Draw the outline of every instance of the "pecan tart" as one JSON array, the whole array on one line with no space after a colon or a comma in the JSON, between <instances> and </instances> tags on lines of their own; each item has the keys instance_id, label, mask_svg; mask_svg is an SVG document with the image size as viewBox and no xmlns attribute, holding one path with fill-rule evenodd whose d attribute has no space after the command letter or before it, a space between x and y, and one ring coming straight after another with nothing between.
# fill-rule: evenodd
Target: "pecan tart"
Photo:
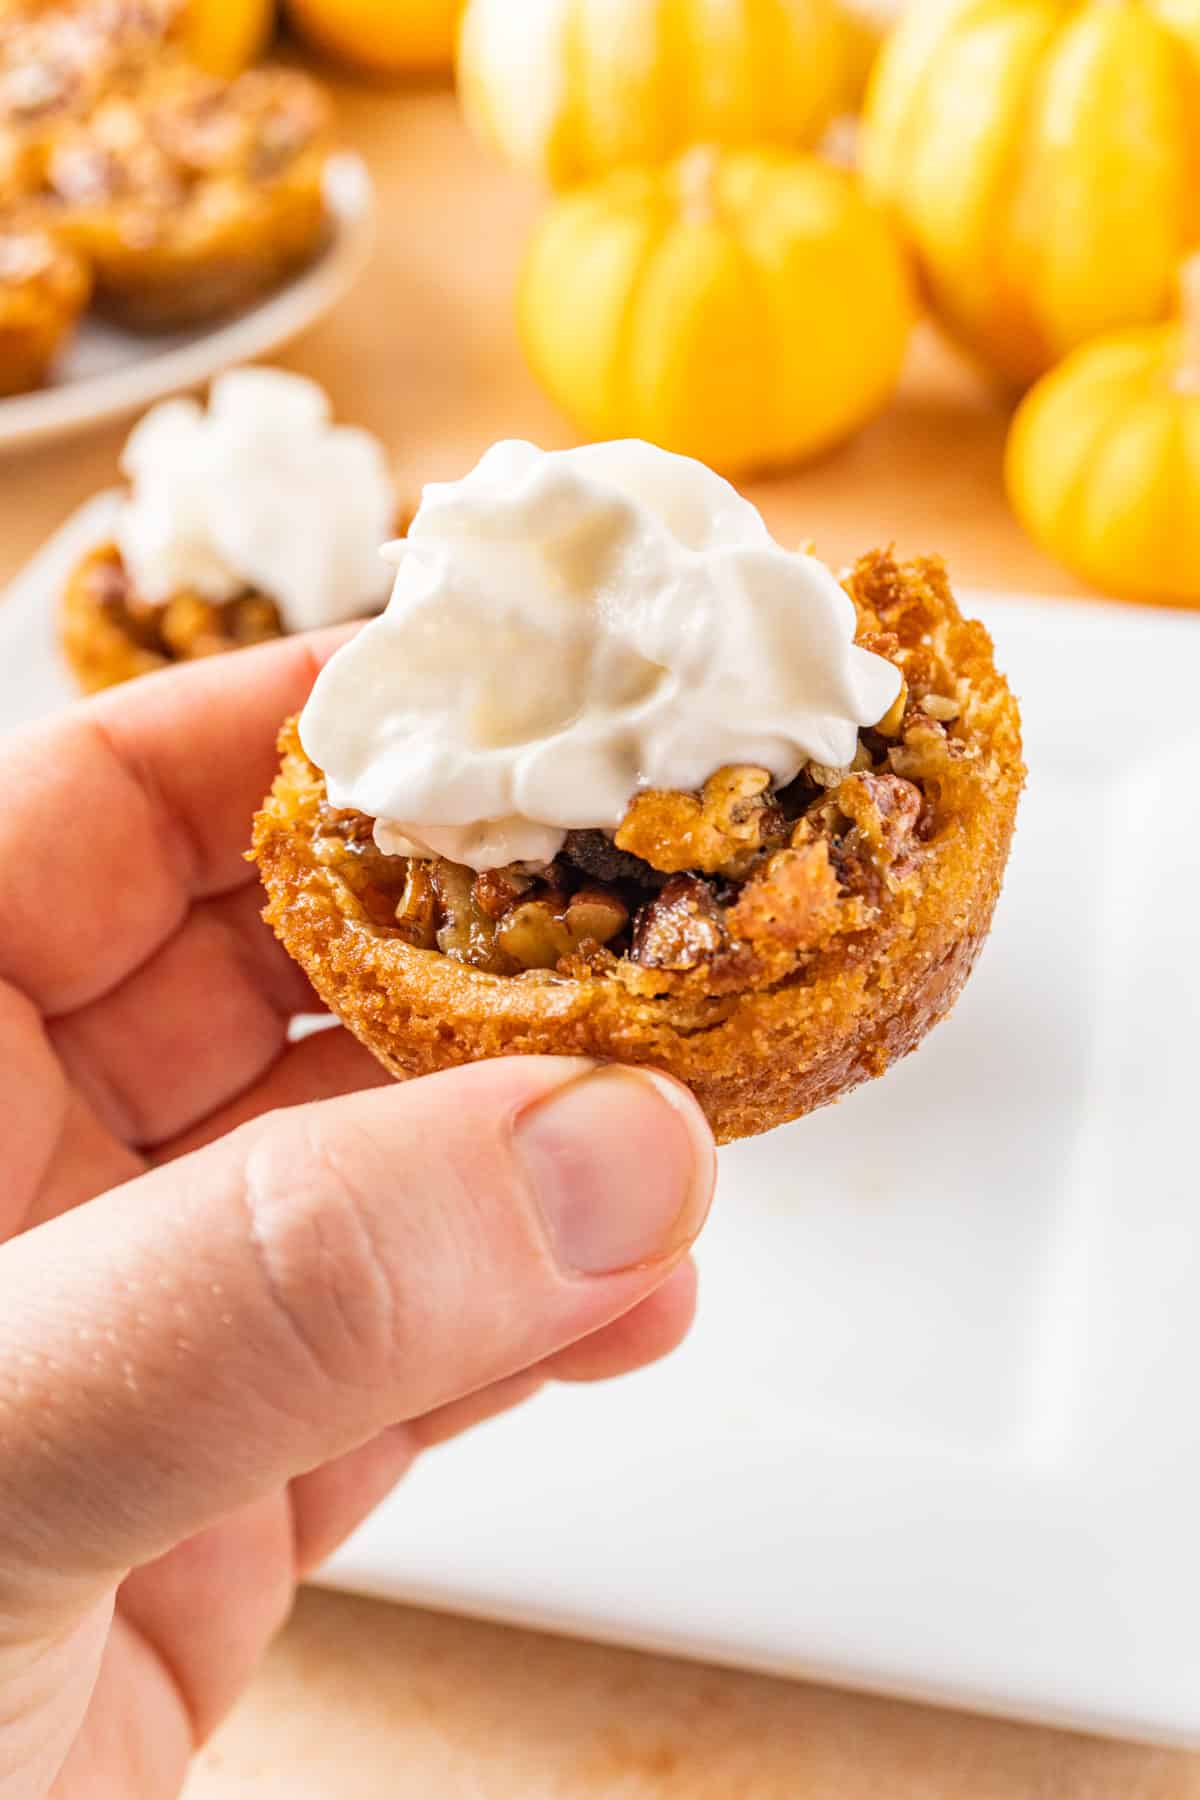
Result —
<instances>
[{"instance_id":1,"label":"pecan tart","mask_svg":"<svg viewBox=\"0 0 1200 1800\"><path fill-rule=\"evenodd\" d=\"M319 385L294 374L265 367L231 370L214 381L206 407L191 399L172 399L150 410L136 425L124 448L121 465L129 483L115 516L112 537L87 552L68 577L59 610L63 653L82 691L92 692L169 666L379 612L390 582L381 547L408 526L384 447L369 431L335 422L329 398Z\"/></svg>"},{"instance_id":2,"label":"pecan tart","mask_svg":"<svg viewBox=\"0 0 1200 1800\"><path fill-rule=\"evenodd\" d=\"M163 53L180 7L175 0L64 0L59 4L28 1L0 8L0 199L31 195L40 188L55 136L65 123L86 118L98 102L111 94L136 88Z\"/></svg>"},{"instance_id":3,"label":"pecan tart","mask_svg":"<svg viewBox=\"0 0 1200 1800\"><path fill-rule=\"evenodd\" d=\"M260 643L285 635L279 608L272 599L251 589L226 601L213 601L192 590L181 590L166 602L150 602L140 598L117 544L108 542L86 555L72 572L63 594L60 624L61 648L81 692L92 693L175 664Z\"/></svg>"},{"instance_id":4,"label":"pecan tart","mask_svg":"<svg viewBox=\"0 0 1200 1800\"><path fill-rule=\"evenodd\" d=\"M158 69L133 92L114 91L81 119L66 122L56 133L47 155L42 189L47 212L93 267L98 308L126 327L146 331L175 330L205 322L249 304L318 254L328 232L323 180L330 139L330 112L321 90L301 73L257 68L226 84L179 62Z\"/></svg>"},{"instance_id":5,"label":"pecan tart","mask_svg":"<svg viewBox=\"0 0 1200 1800\"><path fill-rule=\"evenodd\" d=\"M253 849L269 899L264 916L328 1005L397 1078L474 1060L518 1053L562 1053L657 1066L691 1086L722 1142L762 1132L833 1100L910 1052L954 1004L987 935L1007 860L1023 778L1019 716L983 626L962 619L940 561L901 564L879 552L862 559L845 583L857 611L857 642L897 666L904 680L898 700L873 728L862 729L849 767L808 766L783 789L756 765L716 767L698 792L637 792L616 832L572 831L550 864L515 864L481 873L444 859L385 854L369 815L329 805L325 778L302 749L295 720L282 731L280 773L255 823Z\"/></svg>"}]
</instances>

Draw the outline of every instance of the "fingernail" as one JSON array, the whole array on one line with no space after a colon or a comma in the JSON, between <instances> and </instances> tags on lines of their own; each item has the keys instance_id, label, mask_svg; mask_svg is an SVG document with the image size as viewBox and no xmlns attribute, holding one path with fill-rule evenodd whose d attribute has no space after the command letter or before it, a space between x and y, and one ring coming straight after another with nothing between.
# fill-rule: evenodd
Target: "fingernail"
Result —
<instances>
[{"instance_id":1,"label":"fingernail","mask_svg":"<svg viewBox=\"0 0 1200 1800\"><path fill-rule=\"evenodd\" d=\"M547 1096L518 1120L515 1137L518 1153L529 1173L551 1247L560 1266L575 1274L601 1275L667 1260L693 1241L708 1213L715 1177L715 1155L710 1130L696 1101L685 1089L652 1071L609 1067L577 1079Z\"/></svg>"}]
</instances>

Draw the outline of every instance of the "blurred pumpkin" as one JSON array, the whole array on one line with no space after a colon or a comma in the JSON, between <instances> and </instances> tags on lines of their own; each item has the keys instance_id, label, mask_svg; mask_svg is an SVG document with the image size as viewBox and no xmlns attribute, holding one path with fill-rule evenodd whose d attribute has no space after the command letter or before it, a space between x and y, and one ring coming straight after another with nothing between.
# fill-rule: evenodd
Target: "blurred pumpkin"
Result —
<instances>
[{"instance_id":1,"label":"blurred pumpkin","mask_svg":"<svg viewBox=\"0 0 1200 1800\"><path fill-rule=\"evenodd\" d=\"M620 170L555 202L534 235L519 288L521 334L532 367L560 405L594 438L639 436L733 474L808 457L844 439L884 405L898 377L914 314L909 279L892 231L848 175L816 159L777 151L726 151L698 147L664 168Z\"/></svg>"},{"instance_id":2,"label":"blurred pumpkin","mask_svg":"<svg viewBox=\"0 0 1200 1800\"><path fill-rule=\"evenodd\" d=\"M861 108L872 69L887 33L896 24L904 9L904 0L841 0L840 8L843 26L842 81L842 105L847 112L856 112Z\"/></svg>"},{"instance_id":3,"label":"blurred pumpkin","mask_svg":"<svg viewBox=\"0 0 1200 1800\"><path fill-rule=\"evenodd\" d=\"M612 0L468 0L459 43L459 89L468 118L506 159L564 188L625 164L661 162L691 143L812 145L842 100L843 29L835 0Z\"/></svg>"},{"instance_id":4,"label":"blurred pumpkin","mask_svg":"<svg viewBox=\"0 0 1200 1800\"><path fill-rule=\"evenodd\" d=\"M1170 311L1174 271L1200 231L1200 0L927 0L911 8L885 46L873 73L864 118L863 167L868 189L887 204L916 253L933 306L952 334L1004 377L1024 385L1078 344L1108 328L1163 319Z\"/></svg>"},{"instance_id":5,"label":"blurred pumpkin","mask_svg":"<svg viewBox=\"0 0 1200 1800\"><path fill-rule=\"evenodd\" d=\"M288 15L297 30L323 52L365 71L389 75L449 68L464 0L287 0Z\"/></svg>"},{"instance_id":6,"label":"blurred pumpkin","mask_svg":"<svg viewBox=\"0 0 1200 1800\"><path fill-rule=\"evenodd\" d=\"M1007 447L1006 479L1014 509L1035 540L1054 557L1098 587L1123 597L1200 605L1200 264L1192 263L1187 276L1184 318L1180 323L1141 327L1103 336L1076 351L1031 389L1016 414Z\"/></svg>"},{"instance_id":7,"label":"blurred pumpkin","mask_svg":"<svg viewBox=\"0 0 1200 1800\"><path fill-rule=\"evenodd\" d=\"M192 61L210 73L223 77L231 77L242 72L261 54L273 32L276 20L276 0L186 0L180 23L181 39Z\"/></svg>"}]
</instances>

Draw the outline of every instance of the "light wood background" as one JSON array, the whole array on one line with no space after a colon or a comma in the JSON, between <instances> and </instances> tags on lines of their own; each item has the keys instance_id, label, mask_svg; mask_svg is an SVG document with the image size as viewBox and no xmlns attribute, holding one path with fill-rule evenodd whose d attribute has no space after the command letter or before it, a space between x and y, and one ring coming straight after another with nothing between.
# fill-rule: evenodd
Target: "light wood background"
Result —
<instances>
[{"instance_id":1,"label":"light wood background","mask_svg":"<svg viewBox=\"0 0 1200 1800\"><path fill-rule=\"evenodd\" d=\"M332 317L283 360L325 382L346 417L370 426L388 441L404 478L413 484L458 476L499 436L524 436L549 448L573 442L569 426L537 388L517 348L511 294L522 249L541 200L529 184L503 170L469 139L447 92L339 88L344 135L368 156L380 190L382 220L379 246L367 278ZM960 583L1059 593L1083 591L1030 544L1005 507L999 475L1007 410L968 369L924 332L918 335L902 389L890 410L848 446L805 470L753 485L748 490L784 542L815 538L819 552L836 563L891 539L904 552L941 551ZM118 425L72 445L24 452L17 461L0 462L0 577L13 571L72 507L112 480L126 427Z\"/></svg>"},{"instance_id":2,"label":"light wood background","mask_svg":"<svg viewBox=\"0 0 1200 1800\"><path fill-rule=\"evenodd\" d=\"M196 1767L187 1800L564 1800L1055 1800L1200 1800L1200 1760L672 1662L315 1592L305 1595L250 1692ZM470 145L445 92L341 89L345 135L369 156L380 188L383 230L374 265L359 291L285 360L327 384L342 414L381 433L409 482L456 476L498 435L524 435L547 446L570 442L569 429L537 392L516 351L510 302L513 275L538 196ZM922 334L894 408L852 445L813 468L750 490L784 541L812 538L832 562L890 540L904 552L941 550L960 583L1065 594L1081 591L1027 543L1004 506L999 471L1006 412L965 368ZM13 572L74 505L113 480L123 428L0 463L0 581Z\"/></svg>"}]
</instances>

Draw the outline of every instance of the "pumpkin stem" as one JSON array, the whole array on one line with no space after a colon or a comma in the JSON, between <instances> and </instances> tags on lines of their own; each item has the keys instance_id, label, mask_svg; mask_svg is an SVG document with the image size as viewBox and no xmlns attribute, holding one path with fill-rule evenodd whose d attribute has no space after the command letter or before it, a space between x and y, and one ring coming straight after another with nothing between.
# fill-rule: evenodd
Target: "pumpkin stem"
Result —
<instances>
[{"instance_id":1,"label":"pumpkin stem","mask_svg":"<svg viewBox=\"0 0 1200 1800\"><path fill-rule=\"evenodd\" d=\"M717 218L718 206L717 187L718 153L715 147L708 145L698 145L688 151L681 159L678 166L678 179L682 216L685 222L696 225L709 225Z\"/></svg>"},{"instance_id":2,"label":"pumpkin stem","mask_svg":"<svg viewBox=\"0 0 1200 1800\"><path fill-rule=\"evenodd\" d=\"M1182 391L1195 393L1200 391L1200 254L1196 254L1185 260L1180 275L1181 324L1180 355L1175 376L1175 386Z\"/></svg>"}]
</instances>

